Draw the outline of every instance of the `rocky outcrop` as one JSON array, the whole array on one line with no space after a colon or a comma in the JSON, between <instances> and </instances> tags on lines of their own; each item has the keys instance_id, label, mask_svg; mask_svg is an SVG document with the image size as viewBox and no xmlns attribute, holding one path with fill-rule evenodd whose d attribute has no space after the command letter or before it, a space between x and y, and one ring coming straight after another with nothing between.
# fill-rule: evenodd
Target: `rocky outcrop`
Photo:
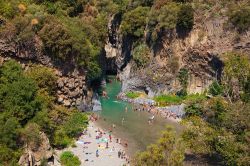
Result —
<instances>
[{"instance_id":1,"label":"rocky outcrop","mask_svg":"<svg viewBox=\"0 0 250 166\"><path fill-rule=\"evenodd\" d=\"M180 90L181 88L178 78L178 71L182 68L187 68L189 73L188 88L188 93L200 93L206 90L215 79L220 80L223 68L223 62L222 55L227 52L236 51L244 52L250 55L250 31L240 34L233 30L226 29L225 26L227 18L223 16L217 17L206 17L197 13L195 14L195 24L192 31L184 37L179 37L179 36L176 30L162 32L161 39L155 45L151 45L152 51L150 64L142 68L138 68L131 59L131 51L132 47L127 45L132 43L123 39L121 43L120 52L116 56L116 63L120 71L118 73L122 82L122 91L138 90L143 91L152 96L162 93L174 93ZM113 54L111 58L115 58Z\"/></svg>"},{"instance_id":2,"label":"rocky outcrop","mask_svg":"<svg viewBox=\"0 0 250 166\"><path fill-rule=\"evenodd\" d=\"M20 158L18 164L22 166L37 166L42 164L40 163L44 160L53 159L53 151L50 145L49 140L45 134L46 133L40 132L39 139L40 137L40 144L38 148L33 148L27 145L24 151L24 152Z\"/></svg>"},{"instance_id":3,"label":"rocky outcrop","mask_svg":"<svg viewBox=\"0 0 250 166\"><path fill-rule=\"evenodd\" d=\"M80 73L78 70L74 70L73 72L68 74L69 75L61 75L63 74L59 71L57 71L57 76L58 74L59 78L57 82L58 89L57 92L58 99L57 100L59 104L63 104L64 106L69 107L75 106L78 107L82 105L83 104L88 104L86 100L90 101L91 100L86 97L89 95L90 95L87 87L86 86L86 79L85 75L81 74Z\"/></svg>"},{"instance_id":4,"label":"rocky outcrop","mask_svg":"<svg viewBox=\"0 0 250 166\"><path fill-rule=\"evenodd\" d=\"M118 14L111 16L109 20L108 29L109 35L108 33L108 38L106 44L104 48L105 52L105 60L104 58L105 63L104 67L104 71L108 71L110 73L118 73L122 71L126 66L130 60L131 58L131 50L133 42L132 38L128 36L124 36L121 34L119 29L121 21L121 15L119 12Z\"/></svg>"},{"instance_id":5,"label":"rocky outcrop","mask_svg":"<svg viewBox=\"0 0 250 166\"><path fill-rule=\"evenodd\" d=\"M60 68L58 68L54 66L49 66L54 69L53 70L58 78L57 82L56 95L58 104L65 105L63 106L70 107L76 107L83 111L86 111L91 108L91 102L92 94L91 90L87 87L86 79L86 75L84 71L74 68L73 71L70 70L66 72ZM5 61L15 58L22 66L23 70L28 70L33 64L26 60L20 57L18 58L14 56L13 57L5 56L0 56L0 66Z\"/></svg>"}]
</instances>

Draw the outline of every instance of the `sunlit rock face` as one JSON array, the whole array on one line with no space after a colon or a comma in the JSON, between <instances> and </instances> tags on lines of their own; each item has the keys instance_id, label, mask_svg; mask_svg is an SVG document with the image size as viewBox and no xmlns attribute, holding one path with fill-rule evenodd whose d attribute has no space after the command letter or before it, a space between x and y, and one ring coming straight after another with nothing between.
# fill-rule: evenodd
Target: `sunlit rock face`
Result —
<instances>
[{"instance_id":1,"label":"sunlit rock face","mask_svg":"<svg viewBox=\"0 0 250 166\"><path fill-rule=\"evenodd\" d=\"M235 40L237 32L233 30L229 30L224 27L226 20L224 17L219 17L213 18L211 17L205 18L202 22L200 16L196 15L193 30L181 38L175 30L167 31L161 33L161 40L154 45L148 45L151 49L151 58L150 63L142 68L138 68L133 60L133 45L134 39L128 36L121 37L117 24L115 26L109 25L111 29L110 31L115 37L114 43L109 43L105 48L107 55L115 60L119 77L122 81L122 91L127 91L134 90L143 91L152 96L163 93L175 93L182 88L180 85L178 78L178 73L181 68L187 69L189 74L187 91L190 93L203 93L215 79L220 81L223 69L223 54L232 51L238 51L250 54L250 46L249 41L250 33L249 31L240 35L240 40ZM147 40L147 33L145 33L145 40ZM112 16L111 20L115 18ZM113 20L109 22L112 24ZM115 29L111 30L113 26Z\"/></svg>"}]
</instances>

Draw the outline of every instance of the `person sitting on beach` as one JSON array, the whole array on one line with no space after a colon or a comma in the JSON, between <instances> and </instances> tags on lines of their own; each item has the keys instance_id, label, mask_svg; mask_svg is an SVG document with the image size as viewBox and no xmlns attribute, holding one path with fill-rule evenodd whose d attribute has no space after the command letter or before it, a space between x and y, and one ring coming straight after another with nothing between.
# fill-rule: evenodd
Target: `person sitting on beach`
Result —
<instances>
[{"instance_id":1,"label":"person sitting on beach","mask_svg":"<svg viewBox=\"0 0 250 166\"><path fill-rule=\"evenodd\" d=\"M121 156L121 150L119 150L118 153L118 158L122 157Z\"/></svg>"},{"instance_id":2,"label":"person sitting on beach","mask_svg":"<svg viewBox=\"0 0 250 166\"><path fill-rule=\"evenodd\" d=\"M106 149L108 149L109 148L108 143L107 141L106 143Z\"/></svg>"},{"instance_id":3,"label":"person sitting on beach","mask_svg":"<svg viewBox=\"0 0 250 166\"><path fill-rule=\"evenodd\" d=\"M128 143L126 141L124 145L125 145L125 149L126 148L128 147Z\"/></svg>"}]
</instances>

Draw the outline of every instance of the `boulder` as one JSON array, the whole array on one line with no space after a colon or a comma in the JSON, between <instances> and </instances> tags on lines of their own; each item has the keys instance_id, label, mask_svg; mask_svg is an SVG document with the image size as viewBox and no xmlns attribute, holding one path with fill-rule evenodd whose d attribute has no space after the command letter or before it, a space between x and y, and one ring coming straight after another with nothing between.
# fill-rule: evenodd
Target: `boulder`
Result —
<instances>
[{"instance_id":1,"label":"boulder","mask_svg":"<svg viewBox=\"0 0 250 166\"><path fill-rule=\"evenodd\" d=\"M58 79L57 84L59 88L63 88L64 84L64 80L62 79Z\"/></svg>"},{"instance_id":2,"label":"boulder","mask_svg":"<svg viewBox=\"0 0 250 166\"><path fill-rule=\"evenodd\" d=\"M59 96L57 101L59 102L57 103L63 103L64 99L62 96Z\"/></svg>"},{"instance_id":3,"label":"boulder","mask_svg":"<svg viewBox=\"0 0 250 166\"><path fill-rule=\"evenodd\" d=\"M64 100L63 102L64 106L69 107L71 104L72 103L68 100Z\"/></svg>"}]
</instances>

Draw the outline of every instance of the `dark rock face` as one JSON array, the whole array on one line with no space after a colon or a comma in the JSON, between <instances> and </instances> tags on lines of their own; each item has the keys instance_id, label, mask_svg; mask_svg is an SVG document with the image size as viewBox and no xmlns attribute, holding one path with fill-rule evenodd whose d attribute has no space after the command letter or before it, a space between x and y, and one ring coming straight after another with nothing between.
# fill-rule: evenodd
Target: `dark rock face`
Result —
<instances>
[{"instance_id":1,"label":"dark rock face","mask_svg":"<svg viewBox=\"0 0 250 166\"><path fill-rule=\"evenodd\" d=\"M104 58L103 60L105 65L104 66L104 71L107 71L108 74L115 74L121 72L126 66L129 61L130 61L131 57L131 53L133 41L133 38L129 36L122 36L119 32L119 28L121 21L121 16L120 14L116 14L110 18L108 26L109 31L108 38L104 50Z\"/></svg>"},{"instance_id":2,"label":"dark rock face","mask_svg":"<svg viewBox=\"0 0 250 166\"><path fill-rule=\"evenodd\" d=\"M223 27L226 21L225 17L207 18L201 20L199 16L195 16L195 24L192 31L191 30L185 38L180 38L175 30L160 32L161 38L153 45L149 42L152 49L151 60L149 64L142 68L138 68L134 62L131 54L133 43L133 38L126 36L116 35L120 33L116 26L115 31L112 31L118 39L112 44L115 51L111 54L110 51L106 50L106 55L111 55L115 61L119 77L122 81L122 91L127 91L134 90L143 91L152 96L162 93L174 93L180 90L181 88L178 78L178 71L182 68L187 68L189 73L188 88L188 93L200 93L209 87L209 85L216 79L220 81L223 69L223 62L221 57L225 52L238 51L250 54L250 44L249 40L250 36L250 31L243 33L245 34L240 34L240 38L236 42L235 37L238 33L233 30L228 30ZM148 41L149 36L148 33L145 37Z\"/></svg>"}]
</instances>

